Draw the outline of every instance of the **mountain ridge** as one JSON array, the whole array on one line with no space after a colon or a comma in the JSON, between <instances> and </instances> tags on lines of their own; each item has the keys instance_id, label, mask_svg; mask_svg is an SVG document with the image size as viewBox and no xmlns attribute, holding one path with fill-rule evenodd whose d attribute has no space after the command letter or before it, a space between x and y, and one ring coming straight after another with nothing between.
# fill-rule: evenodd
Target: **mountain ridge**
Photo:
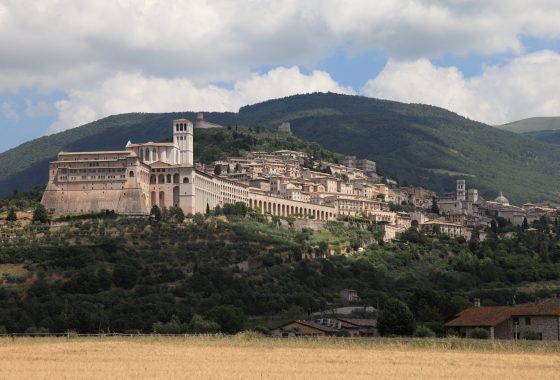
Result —
<instances>
[{"instance_id":1,"label":"mountain ridge","mask_svg":"<svg viewBox=\"0 0 560 380\"><path fill-rule=\"evenodd\" d=\"M205 112L205 119L222 125L275 128L280 121L290 121L294 135L302 139L315 142L328 149L345 154L352 154L377 161L383 173L396 177L403 184L420 185L439 192L452 191L456 179L462 176L467 177L468 187L478 187L484 197L493 198L502 190L513 202L545 202L560 203L560 194L556 185L560 171L560 147L532 140L528 137L499 129L465 118L445 109L419 104L408 104L353 95L342 95L330 93L315 93L270 100L240 108L238 113ZM179 117L196 118L194 111L156 114L132 113L111 116L83 126L26 143L0 155L0 192L9 193L13 189L23 190L46 181L48 161L60 151L85 150L122 149L128 140L139 142L169 138L171 121Z\"/></svg>"}]
</instances>

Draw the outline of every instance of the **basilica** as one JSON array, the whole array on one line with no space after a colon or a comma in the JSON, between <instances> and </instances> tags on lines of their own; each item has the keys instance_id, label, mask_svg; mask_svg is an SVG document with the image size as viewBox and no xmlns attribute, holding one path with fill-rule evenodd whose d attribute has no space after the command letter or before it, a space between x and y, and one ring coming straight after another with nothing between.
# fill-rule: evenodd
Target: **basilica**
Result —
<instances>
[{"instance_id":1,"label":"basilica","mask_svg":"<svg viewBox=\"0 0 560 380\"><path fill-rule=\"evenodd\" d=\"M186 119L173 120L173 142L127 143L124 150L114 151L72 152L60 152L56 160L49 164L49 180L42 201L45 207L52 212L65 213L81 213L113 210L118 213L132 215L147 215L152 206L167 207L180 207L186 214L203 213L207 210L229 203L242 202L253 208L258 208L264 213L280 216L299 216L325 220L336 219L337 209L334 204L315 204L295 199L288 199L256 187L251 187L249 182L230 177L226 175L221 176L194 164L193 157L193 123ZM277 156L280 163L300 152L287 153L280 151Z\"/></svg>"}]
</instances>

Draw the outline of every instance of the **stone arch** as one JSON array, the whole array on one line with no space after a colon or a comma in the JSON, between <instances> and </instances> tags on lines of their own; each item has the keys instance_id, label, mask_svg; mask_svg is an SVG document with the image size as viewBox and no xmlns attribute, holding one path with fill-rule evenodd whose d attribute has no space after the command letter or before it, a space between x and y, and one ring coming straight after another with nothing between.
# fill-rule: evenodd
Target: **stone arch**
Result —
<instances>
[{"instance_id":1,"label":"stone arch","mask_svg":"<svg viewBox=\"0 0 560 380\"><path fill-rule=\"evenodd\" d=\"M156 177L153 173L151 176L150 174L150 184L156 184Z\"/></svg>"},{"instance_id":2,"label":"stone arch","mask_svg":"<svg viewBox=\"0 0 560 380\"><path fill-rule=\"evenodd\" d=\"M178 184L179 182L179 174L177 173L173 175L173 183Z\"/></svg>"},{"instance_id":3,"label":"stone arch","mask_svg":"<svg viewBox=\"0 0 560 380\"><path fill-rule=\"evenodd\" d=\"M171 174L167 174L166 182L169 183L171 183L172 179Z\"/></svg>"},{"instance_id":4,"label":"stone arch","mask_svg":"<svg viewBox=\"0 0 560 380\"><path fill-rule=\"evenodd\" d=\"M152 191L150 195L150 203L152 207L157 204L156 201L156 192L154 191Z\"/></svg>"},{"instance_id":5,"label":"stone arch","mask_svg":"<svg viewBox=\"0 0 560 380\"><path fill-rule=\"evenodd\" d=\"M129 177L134 177L135 175L134 176L134 171L131 170L129 173Z\"/></svg>"},{"instance_id":6,"label":"stone arch","mask_svg":"<svg viewBox=\"0 0 560 380\"><path fill-rule=\"evenodd\" d=\"M159 207L162 208L166 207L165 202L165 192L160 190L158 199Z\"/></svg>"},{"instance_id":7,"label":"stone arch","mask_svg":"<svg viewBox=\"0 0 560 380\"><path fill-rule=\"evenodd\" d=\"M160 174L158 177L158 184L162 184L165 183L165 178L163 174Z\"/></svg>"}]
</instances>

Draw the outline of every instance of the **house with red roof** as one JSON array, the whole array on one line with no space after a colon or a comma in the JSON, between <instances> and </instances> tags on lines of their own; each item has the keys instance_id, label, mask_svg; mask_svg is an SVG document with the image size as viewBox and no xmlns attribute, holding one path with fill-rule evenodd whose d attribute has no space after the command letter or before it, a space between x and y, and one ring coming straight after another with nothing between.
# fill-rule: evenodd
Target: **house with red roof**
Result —
<instances>
[{"instance_id":1,"label":"house with red roof","mask_svg":"<svg viewBox=\"0 0 560 380\"><path fill-rule=\"evenodd\" d=\"M543 340L560 340L560 298L552 298L513 306L477 306L466 309L461 312L452 320L445 324L447 331L456 331L463 337L468 337L470 332L477 327L487 330L490 339L520 339L529 332Z\"/></svg>"}]
</instances>

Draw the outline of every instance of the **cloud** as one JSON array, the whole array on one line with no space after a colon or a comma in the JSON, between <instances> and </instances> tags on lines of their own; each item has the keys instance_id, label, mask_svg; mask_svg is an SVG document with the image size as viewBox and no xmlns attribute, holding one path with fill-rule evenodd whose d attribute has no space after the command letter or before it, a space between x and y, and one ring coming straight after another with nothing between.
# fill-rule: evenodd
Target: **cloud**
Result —
<instances>
[{"instance_id":1,"label":"cloud","mask_svg":"<svg viewBox=\"0 0 560 380\"><path fill-rule=\"evenodd\" d=\"M10 102L2 102L0 106L0 109L2 113L7 120L14 121L19 121L20 119L19 113L18 113L14 104Z\"/></svg>"},{"instance_id":2,"label":"cloud","mask_svg":"<svg viewBox=\"0 0 560 380\"><path fill-rule=\"evenodd\" d=\"M171 79L151 77L138 73L120 73L107 79L97 86L83 90L73 90L69 92L69 98L56 102L58 117L51 127L49 132L57 132L84 124L109 115L127 112L163 112L187 110L237 111L243 105L299 93L321 92L355 93L351 88L342 86L332 79L328 73L321 71L314 71L307 75L303 73L296 67L287 68L279 67L262 74L255 73L244 79L237 81L230 90L213 85L199 86L187 78Z\"/></svg>"},{"instance_id":3,"label":"cloud","mask_svg":"<svg viewBox=\"0 0 560 380\"><path fill-rule=\"evenodd\" d=\"M481 75L466 79L456 67L435 67L428 59L420 59L412 61L402 61L390 60L379 75L366 83L362 91L367 96L378 97L407 102L425 103L446 108L468 117L491 124L501 124L537 115L557 115L560 108L560 94L557 90L560 86L560 54L550 51L542 51L517 57L503 66L486 66Z\"/></svg>"},{"instance_id":4,"label":"cloud","mask_svg":"<svg viewBox=\"0 0 560 380\"><path fill-rule=\"evenodd\" d=\"M305 0L249 0L233 2L229 0L103 1L43 0L27 1L5 0L0 6L0 90L14 90L26 86L39 86L46 89L82 88L93 82L101 82L121 72L142 72L147 76L162 78L187 78L199 84L220 81L234 82L259 67L292 66L311 68L341 48L354 52L379 49L394 59L409 60L446 54L523 52L520 36L560 37L560 7L556 0L475 0L471 1L425 0Z\"/></svg>"},{"instance_id":5,"label":"cloud","mask_svg":"<svg viewBox=\"0 0 560 380\"><path fill-rule=\"evenodd\" d=\"M35 103L31 100L27 99L25 100L26 106L26 112L27 116L32 117L42 117L54 115L56 111L52 105L44 101L40 100Z\"/></svg>"}]
</instances>

